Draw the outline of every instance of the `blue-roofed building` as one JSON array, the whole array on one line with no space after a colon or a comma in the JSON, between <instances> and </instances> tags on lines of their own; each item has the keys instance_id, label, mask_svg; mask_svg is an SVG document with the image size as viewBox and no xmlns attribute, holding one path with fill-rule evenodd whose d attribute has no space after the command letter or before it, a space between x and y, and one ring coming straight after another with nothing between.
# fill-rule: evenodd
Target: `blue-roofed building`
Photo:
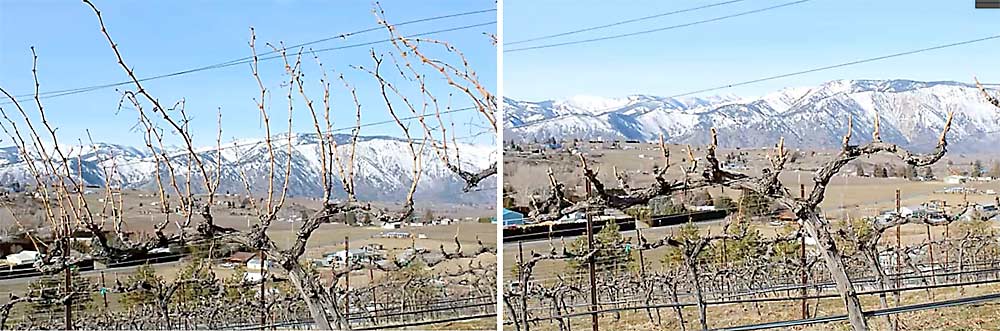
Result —
<instances>
[{"instance_id":1,"label":"blue-roofed building","mask_svg":"<svg viewBox=\"0 0 1000 331\"><path fill-rule=\"evenodd\" d=\"M503 218L503 226L520 225L524 225L524 214L504 208L502 216Z\"/></svg>"}]
</instances>

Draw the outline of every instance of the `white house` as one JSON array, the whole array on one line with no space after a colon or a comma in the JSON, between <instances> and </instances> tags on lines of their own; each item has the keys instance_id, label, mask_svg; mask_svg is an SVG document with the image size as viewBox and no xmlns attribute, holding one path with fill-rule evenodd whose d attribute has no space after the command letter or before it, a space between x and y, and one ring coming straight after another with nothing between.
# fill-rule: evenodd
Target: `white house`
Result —
<instances>
[{"instance_id":1,"label":"white house","mask_svg":"<svg viewBox=\"0 0 1000 331\"><path fill-rule=\"evenodd\" d=\"M411 234L407 232L386 232L378 235L376 236L383 238L403 239L412 237L411 236Z\"/></svg>"},{"instance_id":2,"label":"white house","mask_svg":"<svg viewBox=\"0 0 1000 331\"><path fill-rule=\"evenodd\" d=\"M944 178L944 182L947 184L960 184L965 183L968 178L965 176L951 175Z\"/></svg>"},{"instance_id":3,"label":"white house","mask_svg":"<svg viewBox=\"0 0 1000 331\"><path fill-rule=\"evenodd\" d=\"M11 254L6 256L6 260L11 264L16 265L27 264L31 264L38 260L40 254L36 251L26 250L15 254Z\"/></svg>"},{"instance_id":4,"label":"white house","mask_svg":"<svg viewBox=\"0 0 1000 331\"><path fill-rule=\"evenodd\" d=\"M273 266L273 262L269 260L264 264L262 266L261 260L259 256L255 256L255 257L251 259L247 262L246 267L249 270L256 270L269 269Z\"/></svg>"},{"instance_id":5,"label":"white house","mask_svg":"<svg viewBox=\"0 0 1000 331\"><path fill-rule=\"evenodd\" d=\"M560 222L570 222L584 219L586 218L586 214L578 211L579 212L574 212L566 215L559 219Z\"/></svg>"},{"instance_id":6,"label":"white house","mask_svg":"<svg viewBox=\"0 0 1000 331\"><path fill-rule=\"evenodd\" d=\"M356 262L367 261L380 261L384 259L380 251L382 246L378 244L370 244L359 248L353 248L349 250L341 250L325 254L323 258L319 261L320 265L328 267L334 265L339 266L343 266L347 260Z\"/></svg>"},{"instance_id":7,"label":"white house","mask_svg":"<svg viewBox=\"0 0 1000 331\"><path fill-rule=\"evenodd\" d=\"M382 226L383 229L399 229L401 226L399 222L386 222L388 223L384 223Z\"/></svg>"},{"instance_id":8,"label":"white house","mask_svg":"<svg viewBox=\"0 0 1000 331\"><path fill-rule=\"evenodd\" d=\"M250 283L255 283L260 282L263 278L262 274L259 272L245 272L243 276L244 281Z\"/></svg>"},{"instance_id":9,"label":"white house","mask_svg":"<svg viewBox=\"0 0 1000 331\"><path fill-rule=\"evenodd\" d=\"M324 260L326 266L332 265L335 263L338 265L343 265L348 259L357 261L362 259L362 257L365 257L367 252L365 250L356 248L354 249L337 251L326 255Z\"/></svg>"}]
</instances>

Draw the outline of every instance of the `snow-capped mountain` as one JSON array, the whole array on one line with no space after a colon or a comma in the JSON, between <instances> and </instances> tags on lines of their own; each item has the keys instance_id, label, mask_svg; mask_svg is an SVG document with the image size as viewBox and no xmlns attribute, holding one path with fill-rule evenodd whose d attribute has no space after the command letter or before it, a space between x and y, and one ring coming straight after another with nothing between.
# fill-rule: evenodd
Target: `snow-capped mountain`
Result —
<instances>
[{"instance_id":1,"label":"snow-capped mountain","mask_svg":"<svg viewBox=\"0 0 1000 331\"><path fill-rule=\"evenodd\" d=\"M174 173L179 185L183 185L189 172L187 164L190 157L186 150L179 148L167 149L166 155L171 159L172 170L160 159L159 167L153 153L149 149L99 143L79 146L61 145L60 149L67 156L69 170L72 176L82 178L88 184L102 186L111 172L112 184L128 188L155 189L158 171L161 180L170 191L170 172ZM354 167L356 192L361 200L398 201L404 197L413 180L413 160L407 141L398 138L381 136L358 137ZM247 177L254 194L267 194L269 155L264 139L238 141L222 146L221 154L215 146L196 149L210 177L216 176L216 164L222 163L218 171L222 176L219 193L246 193L241 171ZM292 136L292 151L288 154L287 135L272 140L275 150L275 186L279 188L284 181L285 166L290 157L292 166L289 175L289 196L319 197L322 193L320 150L317 134L300 134ZM495 192L491 190L463 193L463 182L448 169L429 144L421 155L422 173L414 199L432 202L461 202L478 203L495 201ZM0 184L20 183L35 184L31 169L14 147L0 148ZM459 144L461 167L469 171L484 169L497 159L495 149L490 146ZM350 172L348 159L351 147L350 135L335 135L344 172ZM200 192L204 190L201 172L196 166L191 166L192 188ZM334 167L334 191L338 197L344 196L338 168ZM494 177L481 183L481 187L491 187L495 181ZM449 155L454 159L456 147L449 143ZM35 161L36 168L42 166L41 161ZM51 145L47 150L53 152Z\"/></svg>"},{"instance_id":2,"label":"snow-capped mountain","mask_svg":"<svg viewBox=\"0 0 1000 331\"><path fill-rule=\"evenodd\" d=\"M581 138L656 140L661 133L669 143L703 144L708 142L710 128L715 127L719 132L720 145L724 147L759 147L773 145L782 136L791 147L824 148L839 146L846 131L849 117L854 121L854 142L870 141L876 115L880 118L881 137L885 140L920 150L931 149L935 144L949 111L955 111L952 128L949 134L949 146L952 150L975 151L995 150L995 144L1000 143L1000 110L987 103L974 85L956 82L924 82L905 80L836 80L813 87L783 89L757 98L740 98L733 96L676 99L641 95L612 99L574 97L569 100L533 102L505 99L505 139L517 141Z\"/></svg>"}]
</instances>

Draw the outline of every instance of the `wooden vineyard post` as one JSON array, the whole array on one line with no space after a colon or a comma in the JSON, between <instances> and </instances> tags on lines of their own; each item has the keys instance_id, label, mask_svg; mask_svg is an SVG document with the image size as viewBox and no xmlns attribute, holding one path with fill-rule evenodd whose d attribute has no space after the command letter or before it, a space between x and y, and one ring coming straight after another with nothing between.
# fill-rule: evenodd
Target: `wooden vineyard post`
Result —
<instances>
[{"instance_id":1,"label":"wooden vineyard post","mask_svg":"<svg viewBox=\"0 0 1000 331\"><path fill-rule=\"evenodd\" d=\"M70 248L70 240L71 232L69 226L69 220L64 217L65 231L65 236L63 239L64 246L63 247L63 255L64 261L68 261ZM66 330L73 330L72 315L72 296L69 296L65 301L65 324ZM72 284L72 272L70 266L67 265L64 271L66 295L73 292Z\"/></svg>"},{"instance_id":2,"label":"wooden vineyard post","mask_svg":"<svg viewBox=\"0 0 1000 331\"><path fill-rule=\"evenodd\" d=\"M261 269L260 273L261 275L260 300L261 312L260 321L262 329L266 329L267 321L267 305L265 300L266 288L266 257L264 251L260 249L259 253L261 265L260 267Z\"/></svg>"},{"instance_id":3,"label":"wooden vineyard post","mask_svg":"<svg viewBox=\"0 0 1000 331\"><path fill-rule=\"evenodd\" d=\"M349 327L350 323L350 285L351 263L351 256L349 248L349 237L345 236L344 240L345 254L345 267L347 268L347 272L345 276L345 322Z\"/></svg>"},{"instance_id":4,"label":"wooden vineyard post","mask_svg":"<svg viewBox=\"0 0 1000 331\"><path fill-rule=\"evenodd\" d=\"M376 287L374 281L374 269L369 267L369 286L371 286L372 308L373 306L372 320L373 324L377 325L377 312L378 312ZM374 266L374 258L369 257L370 264Z\"/></svg>"},{"instance_id":5,"label":"wooden vineyard post","mask_svg":"<svg viewBox=\"0 0 1000 331\"><path fill-rule=\"evenodd\" d=\"M597 311L598 307L597 302L596 275L594 254L589 254L588 262L589 270L591 314L592 330L595 331L599 331L599 321ZM592 252L594 248L593 211L588 205L587 212L587 232L588 252ZM587 182L586 185L586 192L588 199L591 197L591 183Z\"/></svg>"},{"instance_id":6,"label":"wooden vineyard post","mask_svg":"<svg viewBox=\"0 0 1000 331\"><path fill-rule=\"evenodd\" d=\"M101 274L101 291L100 291L103 301L105 317L106 315L107 317L108 309L107 290L105 278L105 273L102 269Z\"/></svg>"},{"instance_id":7,"label":"wooden vineyard post","mask_svg":"<svg viewBox=\"0 0 1000 331\"><path fill-rule=\"evenodd\" d=\"M522 313L521 313L525 331L529 330L528 320L527 297L527 277L524 273L523 270L519 270L519 277L521 281L520 287L521 291L521 305ZM519 267L523 267L524 256L523 255L523 242L519 241L518 246L519 262L518 260Z\"/></svg>"},{"instance_id":8,"label":"wooden vineyard post","mask_svg":"<svg viewBox=\"0 0 1000 331\"><path fill-rule=\"evenodd\" d=\"M800 238L800 274L802 287L800 293L802 297L801 302L801 313L802 319L808 319L808 306L806 297L807 295L807 288L808 276L806 270L806 263L805 234L803 221L800 220L799 226ZM800 197L805 200L805 185L800 183Z\"/></svg>"},{"instance_id":9,"label":"wooden vineyard post","mask_svg":"<svg viewBox=\"0 0 1000 331\"><path fill-rule=\"evenodd\" d=\"M932 283L936 285L937 283L935 268L934 254L932 234L930 225L926 225L926 232L928 243L928 247L930 263L930 268ZM933 300L933 294L932 297Z\"/></svg>"},{"instance_id":10,"label":"wooden vineyard post","mask_svg":"<svg viewBox=\"0 0 1000 331\"><path fill-rule=\"evenodd\" d=\"M635 221L636 240L638 251L640 266L640 276L645 276L645 266L643 250L641 242L641 236L638 221Z\"/></svg>"},{"instance_id":11,"label":"wooden vineyard post","mask_svg":"<svg viewBox=\"0 0 1000 331\"><path fill-rule=\"evenodd\" d=\"M896 240L895 269L895 287L896 291L894 291L895 306L898 307L901 303L900 289L902 285L901 282L902 275L901 266L901 256L902 252L901 239L901 225L897 225L895 231ZM895 195L895 210L897 215L899 215L901 208L900 190L896 188ZM898 330L899 323L898 316L893 321L893 329Z\"/></svg>"},{"instance_id":12,"label":"wooden vineyard post","mask_svg":"<svg viewBox=\"0 0 1000 331\"><path fill-rule=\"evenodd\" d=\"M946 223L945 225L944 242L948 245L944 250L944 272L947 273L949 269L950 255L951 243L948 241L950 237L949 231L950 223ZM951 277L946 276L944 281L946 281Z\"/></svg>"}]
</instances>

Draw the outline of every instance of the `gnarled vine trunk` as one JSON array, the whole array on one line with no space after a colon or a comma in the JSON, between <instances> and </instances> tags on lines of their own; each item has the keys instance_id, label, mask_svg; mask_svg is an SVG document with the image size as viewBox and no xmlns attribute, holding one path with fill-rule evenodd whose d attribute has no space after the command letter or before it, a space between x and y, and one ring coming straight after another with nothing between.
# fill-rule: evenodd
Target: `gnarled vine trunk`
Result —
<instances>
[{"instance_id":1,"label":"gnarled vine trunk","mask_svg":"<svg viewBox=\"0 0 1000 331\"><path fill-rule=\"evenodd\" d=\"M821 247L820 251L838 291L843 301L847 311L848 319L854 331L861 331L868 330L868 326L864 316L862 308L855 289L850 279L842 259L842 254L836 245L828 229L828 224L812 211L808 216L802 218L804 227L810 236L816 240L817 244Z\"/></svg>"},{"instance_id":2,"label":"gnarled vine trunk","mask_svg":"<svg viewBox=\"0 0 1000 331\"><path fill-rule=\"evenodd\" d=\"M337 317L337 321L331 321L326 311L327 307L334 307L332 298L323 289L317 278L307 272L296 262L290 269L286 270L290 280L300 293L309 310L313 320L315 328L322 330L346 330L350 327L343 327L342 322L336 309L331 309L333 313Z\"/></svg>"}]
</instances>

